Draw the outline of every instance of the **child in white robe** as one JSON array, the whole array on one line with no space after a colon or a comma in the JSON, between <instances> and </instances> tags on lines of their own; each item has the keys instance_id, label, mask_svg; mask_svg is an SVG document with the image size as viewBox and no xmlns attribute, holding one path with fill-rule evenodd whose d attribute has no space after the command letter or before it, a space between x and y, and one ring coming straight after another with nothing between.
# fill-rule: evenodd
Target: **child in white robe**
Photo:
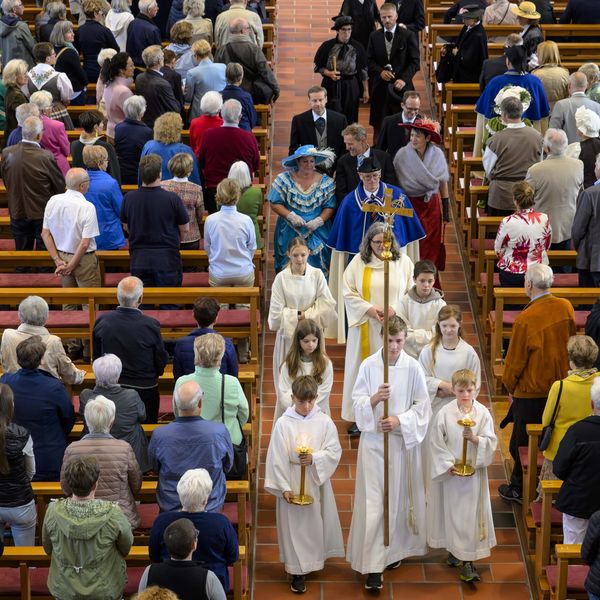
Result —
<instances>
[{"instance_id":1,"label":"child in white robe","mask_svg":"<svg viewBox=\"0 0 600 600\"><path fill-rule=\"evenodd\" d=\"M277 496L276 517L280 559L285 564L285 571L292 576L291 590L296 593L305 593L305 577L308 573L322 569L327 558L344 556L343 538L335 498L330 480L336 469L342 453L336 428L332 420L315 405L319 387L311 376L299 376L292 385L292 405L275 423L271 436L266 460L265 491ZM314 499L313 504L301 506L291 503L294 494L299 494L301 473L301 465L306 466L305 481L305 493ZM309 453L301 456L296 449L304 444L311 449Z\"/></svg>"},{"instance_id":2,"label":"child in white robe","mask_svg":"<svg viewBox=\"0 0 600 600\"><path fill-rule=\"evenodd\" d=\"M497 443L492 417L487 408L475 400L477 380L475 373L463 368L452 375L453 391L456 399L445 405L434 418L429 439L430 464L432 480L429 491L427 508L428 542L432 548L445 548L449 553L446 564L453 567L461 566L460 579L467 582L479 581L480 577L472 562L487 557L496 543L488 481L487 468L492 462ZM455 465L462 460L463 439L468 440L467 451L467 463L475 468L473 476L458 476ZM462 427L457 421L468 416L476 423L471 427Z\"/></svg>"},{"instance_id":3,"label":"child in white robe","mask_svg":"<svg viewBox=\"0 0 600 600\"><path fill-rule=\"evenodd\" d=\"M424 375L417 361L403 352L402 348L406 338L407 326L398 316L392 316L389 320L386 342L388 346L389 383L383 383L383 349L368 357L360 366L353 394L356 422L361 431L358 454L354 506L348 542L347 558L354 570L367 575L365 588L374 591L383 588L383 570L397 568L405 557L423 555L427 552L426 531L425 494L422 472L420 444L425 437L431 413ZM383 432L388 432L389 448L389 545L385 547L383 534L384 490ZM389 416L383 419L383 403L386 397L389 403Z\"/></svg>"},{"instance_id":4,"label":"child in white robe","mask_svg":"<svg viewBox=\"0 0 600 600\"><path fill-rule=\"evenodd\" d=\"M415 264L413 274L414 286L401 298L399 307L398 314L406 323L408 327L408 336L403 350L410 356L417 359L421 351L433 338L440 309L446 305L441 290L434 288L434 284L437 277L437 269L431 260L421 260Z\"/></svg>"},{"instance_id":5,"label":"child in white robe","mask_svg":"<svg viewBox=\"0 0 600 600\"><path fill-rule=\"evenodd\" d=\"M274 417L274 422L292 405L291 390L293 381L301 375L311 375L318 384L318 395L316 403L324 414L330 415L329 402L329 397L333 382L333 369L331 361L325 351L323 333L318 324L313 319L303 319L298 323L292 339L292 344L281 369L277 391L277 402Z\"/></svg>"}]
</instances>

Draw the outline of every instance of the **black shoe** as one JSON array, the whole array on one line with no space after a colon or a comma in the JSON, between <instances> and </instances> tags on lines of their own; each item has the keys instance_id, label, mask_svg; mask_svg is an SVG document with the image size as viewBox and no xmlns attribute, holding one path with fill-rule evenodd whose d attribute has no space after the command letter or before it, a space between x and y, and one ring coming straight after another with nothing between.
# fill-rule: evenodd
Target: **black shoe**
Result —
<instances>
[{"instance_id":1,"label":"black shoe","mask_svg":"<svg viewBox=\"0 0 600 600\"><path fill-rule=\"evenodd\" d=\"M501 484L498 489L500 497L507 501L515 502L521 505L523 501L522 496L522 491L510 484Z\"/></svg>"},{"instance_id":2,"label":"black shoe","mask_svg":"<svg viewBox=\"0 0 600 600\"><path fill-rule=\"evenodd\" d=\"M292 581L290 587L291 591L295 593L301 594L306 592L305 579L305 575L292 575Z\"/></svg>"},{"instance_id":3,"label":"black shoe","mask_svg":"<svg viewBox=\"0 0 600 600\"><path fill-rule=\"evenodd\" d=\"M458 567L462 565L464 561L462 561L456 557L451 553L449 553L447 558L446 560L446 564L451 567Z\"/></svg>"},{"instance_id":4,"label":"black shoe","mask_svg":"<svg viewBox=\"0 0 600 600\"><path fill-rule=\"evenodd\" d=\"M480 576L471 561L468 561L463 563L460 574L460 578L462 581L469 582L480 581Z\"/></svg>"},{"instance_id":5,"label":"black shoe","mask_svg":"<svg viewBox=\"0 0 600 600\"><path fill-rule=\"evenodd\" d=\"M394 570L400 567L401 565L401 560L398 560L386 566L386 570Z\"/></svg>"},{"instance_id":6,"label":"black shoe","mask_svg":"<svg viewBox=\"0 0 600 600\"><path fill-rule=\"evenodd\" d=\"M361 432L360 431L356 423L352 423L350 427L347 430L348 435L352 437L359 436Z\"/></svg>"},{"instance_id":7,"label":"black shoe","mask_svg":"<svg viewBox=\"0 0 600 600\"><path fill-rule=\"evenodd\" d=\"M383 587L383 580L382 573L368 573L365 585L365 589L370 590L381 590Z\"/></svg>"}]
</instances>

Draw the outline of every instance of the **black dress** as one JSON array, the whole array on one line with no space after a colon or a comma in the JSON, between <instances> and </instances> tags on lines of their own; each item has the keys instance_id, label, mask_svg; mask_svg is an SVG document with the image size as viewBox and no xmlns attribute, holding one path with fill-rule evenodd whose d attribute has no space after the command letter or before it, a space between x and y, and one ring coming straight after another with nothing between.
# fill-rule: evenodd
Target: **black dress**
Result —
<instances>
[{"instance_id":1,"label":"black dress","mask_svg":"<svg viewBox=\"0 0 600 600\"><path fill-rule=\"evenodd\" d=\"M464 25L456 41L456 45L458 52L455 57L454 66L455 67L453 81L456 83L478 83L480 76L484 60L488 58L487 36L484 28L480 21L477 24L469 29Z\"/></svg>"},{"instance_id":2,"label":"black dress","mask_svg":"<svg viewBox=\"0 0 600 600\"><path fill-rule=\"evenodd\" d=\"M344 0L340 10L340 15L351 16L353 20L352 31L352 39L360 43L365 49L367 48L370 34L375 30L375 22L381 23L379 10L375 0L366 0L362 3L357 0Z\"/></svg>"},{"instance_id":3,"label":"black dress","mask_svg":"<svg viewBox=\"0 0 600 600\"><path fill-rule=\"evenodd\" d=\"M344 114L348 123L358 122L359 103L362 95L363 81L367 79L367 62L365 49L360 43L351 39L348 44L341 44L336 37L321 44L315 55L314 62L314 71L323 74L324 69L333 70L333 56L337 59L336 67L341 76L340 81L334 81L330 78L324 76L321 85L327 90L328 108Z\"/></svg>"}]
</instances>

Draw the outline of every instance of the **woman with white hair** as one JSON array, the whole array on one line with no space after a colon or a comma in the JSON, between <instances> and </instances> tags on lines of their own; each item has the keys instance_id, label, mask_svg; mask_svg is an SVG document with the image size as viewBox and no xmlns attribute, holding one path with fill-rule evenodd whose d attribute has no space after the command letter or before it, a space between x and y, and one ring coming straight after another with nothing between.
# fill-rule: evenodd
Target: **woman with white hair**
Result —
<instances>
[{"instance_id":1,"label":"woman with white hair","mask_svg":"<svg viewBox=\"0 0 600 600\"><path fill-rule=\"evenodd\" d=\"M237 206L239 212L250 217L255 227L255 231L257 244L257 249L263 246L260 227L258 223L258 216L262 213L263 201L263 193L260 187L252 185L252 178L247 164L243 161L236 161L231 166L227 177L237 182L241 191L241 196Z\"/></svg>"},{"instance_id":2,"label":"woman with white hair","mask_svg":"<svg viewBox=\"0 0 600 600\"><path fill-rule=\"evenodd\" d=\"M585 74L588 82L588 86L586 90L586 96L595 101L600 103L600 69L596 63L585 63L577 69Z\"/></svg>"},{"instance_id":3,"label":"woman with white hair","mask_svg":"<svg viewBox=\"0 0 600 600\"><path fill-rule=\"evenodd\" d=\"M115 438L110 432L115 420L116 412L115 403L104 396L98 395L86 404L84 416L86 425L89 431L81 440L70 444L64 454L60 478L62 490L69 497L72 492L64 477L64 468L73 457L92 455L97 458L100 468L100 477L97 484L96 498L115 502L120 506L133 529L139 527L141 521L134 498L141 488L142 474L135 455L130 444L126 441Z\"/></svg>"},{"instance_id":4,"label":"woman with white hair","mask_svg":"<svg viewBox=\"0 0 600 600\"><path fill-rule=\"evenodd\" d=\"M152 526L149 541L149 555L152 562L160 562L169 558L163 537L165 529L174 521L184 518L190 519L198 531L199 542L192 556L192 560L198 561L203 566L216 574L226 592L230 589L227 567L232 565L238 560L238 539L232 524L226 516L220 513L204 512L212 487L212 480L207 470L201 468L188 470L183 474L177 485L177 491L182 507L181 511L168 511L159 515Z\"/></svg>"},{"instance_id":5,"label":"woman with white hair","mask_svg":"<svg viewBox=\"0 0 600 600\"><path fill-rule=\"evenodd\" d=\"M147 455L147 439L141 426L146 420L146 413L145 406L136 391L119 385L122 368L122 363L118 356L111 354L106 354L93 362L93 369L96 379L95 388L82 390L79 397L79 414L85 417L86 405L97 396L102 396L112 401L115 406L115 419L110 431L111 435L116 438L128 442L133 450L142 473L151 470Z\"/></svg>"},{"instance_id":6,"label":"woman with white hair","mask_svg":"<svg viewBox=\"0 0 600 600\"><path fill-rule=\"evenodd\" d=\"M108 12L105 19L105 26L112 32L121 52L126 52L127 33L128 25L135 19L131 11L131 0L111 0L111 8Z\"/></svg>"},{"instance_id":7,"label":"woman with white hair","mask_svg":"<svg viewBox=\"0 0 600 600\"><path fill-rule=\"evenodd\" d=\"M210 91L203 95L200 104L201 115L191 120L189 132L190 138L190 144L196 156L198 156L203 136L205 132L209 129L222 126L224 121L220 114L223 103L222 97L220 93L215 91Z\"/></svg>"},{"instance_id":8,"label":"woman with white hair","mask_svg":"<svg viewBox=\"0 0 600 600\"><path fill-rule=\"evenodd\" d=\"M213 39L213 24L210 18L204 18L205 8L205 4L204 0L183 0L183 14L186 16L184 20L189 22L193 25L192 44L197 41L203 39L212 45Z\"/></svg>"},{"instance_id":9,"label":"woman with white hair","mask_svg":"<svg viewBox=\"0 0 600 600\"><path fill-rule=\"evenodd\" d=\"M121 168L121 179L123 184L137 184L138 167L144 145L153 138L153 130L142 121L146 108L146 101L144 97L139 95L135 95L128 98L123 104L124 120L115 126L115 144L116 152Z\"/></svg>"}]
</instances>

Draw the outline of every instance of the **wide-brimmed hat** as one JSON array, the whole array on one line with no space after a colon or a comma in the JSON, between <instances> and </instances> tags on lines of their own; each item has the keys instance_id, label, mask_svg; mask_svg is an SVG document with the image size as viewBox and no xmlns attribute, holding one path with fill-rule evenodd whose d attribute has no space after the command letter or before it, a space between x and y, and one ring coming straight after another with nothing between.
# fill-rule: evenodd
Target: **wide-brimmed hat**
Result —
<instances>
[{"instance_id":1,"label":"wide-brimmed hat","mask_svg":"<svg viewBox=\"0 0 600 600\"><path fill-rule=\"evenodd\" d=\"M363 159L362 163L358 166L357 171L360 173L370 173L374 172L381 171L382 167L379 161L376 156L372 155Z\"/></svg>"},{"instance_id":2,"label":"wide-brimmed hat","mask_svg":"<svg viewBox=\"0 0 600 600\"><path fill-rule=\"evenodd\" d=\"M339 31L343 26L353 25L353 20L351 16L340 15L331 18L334 22L334 24L331 28L331 30Z\"/></svg>"},{"instance_id":3,"label":"wide-brimmed hat","mask_svg":"<svg viewBox=\"0 0 600 600\"><path fill-rule=\"evenodd\" d=\"M517 6L511 6L511 11L516 15L523 18L528 19L540 19L541 15L536 9L536 5L532 2L526 0L522 2Z\"/></svg>"},{"instance_id":4,"label":"wide-brimmed hat","mask_svg":"<svg viewBox=\"0 0 600 600\"><path fill-rule=\"evenodd\" d=\"M298 159L305 157L311 157L315 159L315 164L317 165L332 159L331 158L332 152L328 150L318 150L314 145L304 145L297 148L295 152L282 160L282 165L287 168L292 168L297 166Z\"/></svg>"},{"instance_id":5,"label":"wide-brimmed hat","mask_svg":"<svg viewBox=\"0 0 600 600\"><path fill-rule=\"evenodd\" d=\"M470 4L472 5L467 5L462 8L466 11L459 14L462 19L467 18L474 18L472 19L480 18L483 14L483 10L479 5L475 4Z\"/></svg>"},{"instance_id":6,"label":"wide-brimmed hat","mask_svg":"<svg viewBox=\"0 0 600 600\"><path fill-rule=\"evenodd\" d=\"M437 122L427 119L417 119L412 123L399 123L398 126L406 128L416 129L431 137L431 141L436 144L441 144L442 139L439 133L439 125Z\"/></svg>"},{"instance_id":7,"label":"wide-brimmed hat","mask_svg":"<svg viewBox=\"0 0 600 600\"><path fill-rule=\"evenodd\" d=\"M588 138L597 138L600 133L600 116L585 106L580 106L575 113L576 128Z\"/></svg>"}]
</instances>

